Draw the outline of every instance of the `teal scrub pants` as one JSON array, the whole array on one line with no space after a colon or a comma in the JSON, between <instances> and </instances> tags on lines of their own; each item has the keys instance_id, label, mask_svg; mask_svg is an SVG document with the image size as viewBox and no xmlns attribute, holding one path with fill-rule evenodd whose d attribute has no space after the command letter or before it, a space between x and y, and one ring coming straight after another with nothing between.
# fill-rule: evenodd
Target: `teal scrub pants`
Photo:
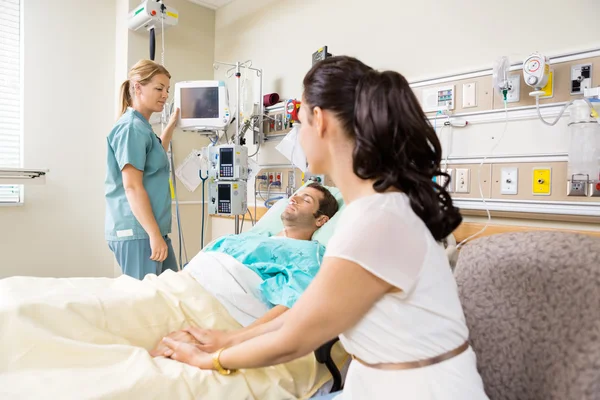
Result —
<instances>
[{"instance_id":1,"label":"teal scrub pants","mask_svg":"<svg viewBox=\"0 0 600 400\"><path fill-rule=\"evenodd\" d=\"M115 255L117 261L121 268L123 273L134 278L141 280L148 274L154 274L159 275L166 270L170 269L177 272L178 268L177 262L170 238L166 235L164 238L168 248L168 254L166 259L162 262L152 261L150 257L152 253L149 239L140 239L117 241L108 241L108 246Z\"/></svg>"}]
</instances>

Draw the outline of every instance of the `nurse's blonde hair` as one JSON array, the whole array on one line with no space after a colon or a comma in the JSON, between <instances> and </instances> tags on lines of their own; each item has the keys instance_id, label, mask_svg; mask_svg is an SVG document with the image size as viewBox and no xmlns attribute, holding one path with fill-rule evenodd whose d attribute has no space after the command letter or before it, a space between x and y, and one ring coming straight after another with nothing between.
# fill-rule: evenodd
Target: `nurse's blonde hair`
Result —
<instances>
[{"instance_id":1,"label":"nurse's blonde hair","mask_svg":"<svg viewBox=\"0 0 600 400\"><path fill-rule=\"evenodd\" d=\"M128 107L132 106L132 102L134 93L134 84L139 83L143 86L149 83L154 76L164 74L171 80L171 75L165 67L151 60L140 60L130 69L127 80L122 83L120 92L121 104L121 115L126 111Z\"/></svg>"}]
</instances>

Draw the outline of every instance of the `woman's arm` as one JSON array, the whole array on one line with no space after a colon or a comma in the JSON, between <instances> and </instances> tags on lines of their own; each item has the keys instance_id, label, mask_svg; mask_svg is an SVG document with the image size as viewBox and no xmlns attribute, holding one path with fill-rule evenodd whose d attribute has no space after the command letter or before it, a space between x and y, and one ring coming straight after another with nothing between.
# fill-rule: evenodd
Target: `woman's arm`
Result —
<instances>
[{"instance_id":1,"label":"woman's arm","mask_svg":"<svg viewBox=\"0 0 600 400\"><path fill-rule=\"evenodd\" d=\"M336 258L325 258L321 269L314 280L292 309L285 313L285 322L277 329L273 330L225 350L220 354L220 361L223 367L228 369L255 368L284 363L310 353L324 343L355 325L384 294L392 289L391 285L378 278L354 262ZM204 369L213 368L211 355L172 340L166 339L165 343L172 349L166 354L174 359L192 364Z\"/></svg>"},{"instance_id":2,"label":"woman's arm","mask_svg":"<svg viewBox=\"0 0 600 400\"><path fill-rule=\"evenodd\" d=\"M171 140L178 121L180 111L179 108L176 108L170 118L169 122L162 133L161 138L161 142L164 149L168 151Z\"/></svg>"},{"instance_id":3,"label":"woman's arm","mask_svg":"<svg viewBox=\"0 0 600 400\"><path fill-rule=\"evenodd\" d=\"M148 195L143 184L143 172L137 169L130 164L126 164L122 171L123 183L126 196L132 211L137 220L148 234L150 238L152 252L151 259L155 261L161 262L165 260L168 252L168 248L162 236L157 222L153 213Z\"/></svg>"}]
</instances>

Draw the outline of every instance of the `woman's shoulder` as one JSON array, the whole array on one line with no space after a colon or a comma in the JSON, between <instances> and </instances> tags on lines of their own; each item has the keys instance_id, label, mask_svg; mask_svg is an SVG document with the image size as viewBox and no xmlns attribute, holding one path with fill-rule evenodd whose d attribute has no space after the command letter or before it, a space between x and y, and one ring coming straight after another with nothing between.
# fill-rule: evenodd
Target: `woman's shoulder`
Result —
<instances>
[{"instance_id":1,"label":"woman's shoulder","mask_svg":"<svg viewBox=\"0 0 600 400\"><path fill-rule=\"evenodd\" d=\"M403 192L386 192L384 193L377 193L357 199L347 206L345 211L345 215L357 217L369 217L386 218L401 217L407 212L412 211L409 199Z\"/></svg>"}]
</instances>

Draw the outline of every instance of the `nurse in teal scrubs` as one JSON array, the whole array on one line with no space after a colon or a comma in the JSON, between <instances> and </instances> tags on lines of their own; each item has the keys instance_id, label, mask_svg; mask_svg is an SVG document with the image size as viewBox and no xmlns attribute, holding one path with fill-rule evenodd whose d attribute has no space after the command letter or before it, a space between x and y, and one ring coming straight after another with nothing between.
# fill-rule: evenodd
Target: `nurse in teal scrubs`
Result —
<instances>
[{"instance_id":1,"label":"nurse in teal scrubs","mask_svg":"<svg viewBox=\"0 0 600 400\"><path fill-rule=\"evenodd\" d=\"M150 116L155 112L161 112L167 100L171 76L164 67L150 60L141 60L129 71L129 78L121 85L122 114L107 138L107 172L105 184L106 209L105 230L105 237L124 274L141 280L148 273L159 274L167 269L178 271L176 258L168 235L171 231L171 208L169 159L166 153L178 120L179 110L175 110L160 138L154 132L149 122Z\"/></svg>"}]
</instances>

